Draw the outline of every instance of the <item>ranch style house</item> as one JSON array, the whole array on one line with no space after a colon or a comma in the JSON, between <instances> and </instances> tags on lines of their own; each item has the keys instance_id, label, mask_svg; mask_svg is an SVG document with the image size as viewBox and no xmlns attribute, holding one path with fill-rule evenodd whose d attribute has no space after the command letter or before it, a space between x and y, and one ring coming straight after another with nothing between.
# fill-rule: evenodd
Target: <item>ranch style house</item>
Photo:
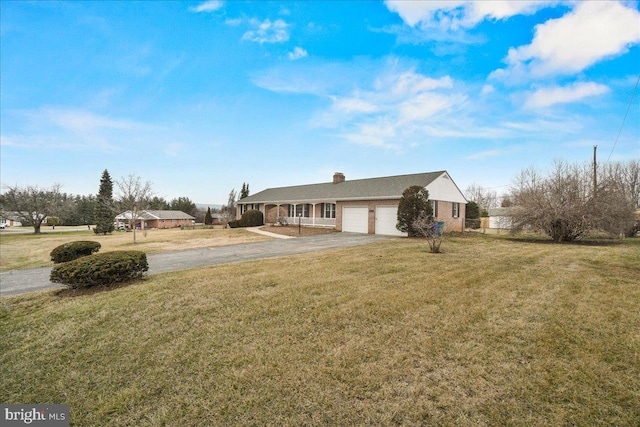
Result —
<instances>
[{"instance_id":1,"label":"ranch style house","mask_svg":"<svg viewBox=\"0 0 640 427\"><path fill-rule=\"evenodd\" d=\"M195 219L194 217L181 211L171 210L143 210L138 212L137 213L136 227L141 228L155 228L160 229L194 225ZM127 211L116 216L116 224L124 226L128 226L134 217L131 211Z\"/></svg>"},{"instance_id":2,"label":"ranch style house","mask_svg":"<svg viewBox=\"0 0 640 427\"><path fill-rule=\"evenodd\" d=\"M264 215L266 224L282 222L294 225L332 227L339 231L361 233L400 236L408 235L396 229L398 204L404 190L411 186L422 186L428 190L435 218L445 223L445 231L464 231L466 200L463 194L446 171L433 172L353 180L346 180L345 175L338 172L334 174L332 182L267 189L237 201L237 218L250 209L260 210Z\"/></svg>"}]
</instances>

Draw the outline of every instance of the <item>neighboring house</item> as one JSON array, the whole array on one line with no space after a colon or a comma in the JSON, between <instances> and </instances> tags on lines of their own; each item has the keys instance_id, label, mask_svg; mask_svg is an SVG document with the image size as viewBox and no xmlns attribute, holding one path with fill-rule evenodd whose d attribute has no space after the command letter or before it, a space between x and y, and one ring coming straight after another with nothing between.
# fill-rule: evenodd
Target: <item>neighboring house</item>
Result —
<instances>
[{"instance_id":1,"label":"neighboring house","mask_svg":"<svg viewBox=\"0 0 640 427\"><path fill-rule=\"evenodd\" d=\"M495 208L489 210L489 229L512 229L512 223L511 214L513 211L514 207L508 207L504 208Z\"/></svg>"},{"instance_id":2,"label":"neighboring house","mask_svg":"<svg viewBox=\"0 0 640 427\"><path fill-rule=\"evenodd\" d=\"M213 213L211 214L212 220L212 225L218 225L223 224L223 219L221 214Z\"/></svg>"},{"instance_id":3,"label":"neighboring house","mask_svg":"<svg viewBox=\"0 0 640 427\"><path fill-rule=\"evenodd\" d=\"M22 226L22 224L20 220L18 215L14 212L0 212L0 225L1 225L5 226L2 228L11 227L17 227Z\"/></svg>"},{"instance_id":4,"label":"neighboring house","mask_svg":"<svg viewBox=\"0 0 640 427\"><path fill-rule=\"evenodd\" d=\"M267 189L238 201L237 217L249 209L257 209L264 213L266 223L277 223L282 217L289 225L298 225L334 227L339 231L386 235L407 236L396 229L398 204L404 190L411 186L418 185L424 187L428 190L436 220L445 222L447 231L463 231L466 204L467 200L446 171L364 179L347 181L343 173L334 173L333 182Z\"/></svg>"},{"instance_id":5,"label":"neighboring house","mask_svg":"<svg viewBox=\"0 0 640 427\"><path fill-rule=\"evenodd\" d=\"M195 221L194 217L181 211L169 210L144 210L137 213L137 218L136 225L140 228L170 228L184 226L192 226ZM116 216L116 223L122 222L128 225L132 219L132 215L131 211L127 211Z\"/></svg>"}]
</instances>

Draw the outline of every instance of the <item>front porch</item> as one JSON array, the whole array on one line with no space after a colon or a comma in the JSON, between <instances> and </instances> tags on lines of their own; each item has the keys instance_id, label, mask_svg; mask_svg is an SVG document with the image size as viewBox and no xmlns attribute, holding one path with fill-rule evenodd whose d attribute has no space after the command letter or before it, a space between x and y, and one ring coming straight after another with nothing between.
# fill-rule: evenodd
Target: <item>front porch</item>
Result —
<instances>
[{"instance_id":1,"label":"front porch","mask_svg":"<svg viewBox=\"0 0 640 427\"><path fill-rule=\"evenodd\" d=\"M240 214L251 208L260 210L264 214L265 224L299 225L303 226L336 228L336 204L324 202L310 203L290 203L249 205L241 205L240 210Z\"/></svg>"}]
</instances>

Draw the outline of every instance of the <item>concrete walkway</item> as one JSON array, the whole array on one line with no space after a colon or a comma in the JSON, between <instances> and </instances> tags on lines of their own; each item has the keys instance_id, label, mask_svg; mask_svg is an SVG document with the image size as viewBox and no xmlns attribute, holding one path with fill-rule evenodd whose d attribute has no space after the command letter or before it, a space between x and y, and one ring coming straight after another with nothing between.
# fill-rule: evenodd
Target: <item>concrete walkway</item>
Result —
<instances>
[{"instance_id":1,"label":"concrete walkway","mask_svg":"<svg viewBox=\"0 0 640 427\"><path fill-rule=\"evenodd\" d=\"M292 239L297 237L279 234L266 231L261 229L261 227L249 227L245 230L255 233L275 238L284 239Z\"/></svg>"},{"instance_id":2,"label":"concrete walkway","mask_svg":"<svg viewBox=\"0 0 640 427\"><path fill-rule=\"evenodd\" d=\"M148 275L203 267L213 265L285 256L329 249L361 245L389 239L389 237L374 235L346 233L331 233L320 235L286 239L279 235L280 239L261 242L217 247L157 253L147 255L149 266ZM7 296L48 289L58 288L63 286L49 281L49 276L52 266L33 269L23 270L16 270L0 273L0 296Z\"/></svg>"}]
</instances>

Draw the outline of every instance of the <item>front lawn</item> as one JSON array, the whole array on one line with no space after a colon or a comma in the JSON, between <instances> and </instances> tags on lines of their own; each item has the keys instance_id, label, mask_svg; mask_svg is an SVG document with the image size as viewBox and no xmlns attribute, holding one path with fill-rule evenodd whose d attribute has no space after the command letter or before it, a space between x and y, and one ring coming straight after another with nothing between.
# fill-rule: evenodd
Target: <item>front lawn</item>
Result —
<instances>
[{"instance_id":1,"label":"front lawn","mask_svg":"<svg viewBox=\"0 0 640 427\"><path fill-rule=\"evenodd\" d=\"M0 233L0 271L40 267L53 265L49 255L54 248L65 243L81 240L97 241L102 245L100 252L119 250L139 250L149 253L246 243L268 240L269 237L262 236L243 229L225 229L219 228L199 229L158 229L138 230L136 234L137 243L133 244L133 232L116 232L106 235L97 235L92 231L63 232L35 234L22 234Z\"/></svg>"},{"instance_id":2,"label":"front lawn","mask_svg":"<svg viewBox=\"0 0 640 427\"><path fill-rule=\"evenodd\" d=\"M70 403L72 425L97 426L398 425L513 426L636 426L640 416L640 239L609 246L555 245L474 236L450 238L443 246L445 254L429 255L427 243L412 239L396 239L363 246L157 275L125 287L73 297L51 291L1 299L0 401L11 403Z\"/></svg>"}]
</instances>

